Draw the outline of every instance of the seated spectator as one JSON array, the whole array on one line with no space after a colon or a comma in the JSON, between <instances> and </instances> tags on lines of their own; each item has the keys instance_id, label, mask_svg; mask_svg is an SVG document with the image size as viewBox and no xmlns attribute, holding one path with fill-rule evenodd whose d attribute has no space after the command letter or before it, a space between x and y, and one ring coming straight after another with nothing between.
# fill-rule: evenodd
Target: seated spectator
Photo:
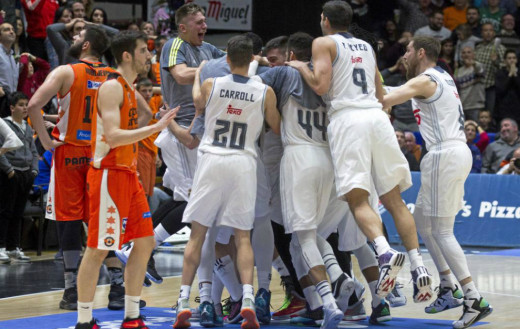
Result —
<instances>
[{"instance_id":1,"label":"seated spectator","mask_svg":"<svg viewBox=\"0 0 520 329\"><path fill-rule=\"evenodd\" d=\"M419 131L412 109L411 100L408 100L407 102L393 106L390 113L392 117L392 122L394 129L405 131ZM401 57L392 67L382 70L381 72L385 85L385 90L389 91L402 85L407 82L406 75L406 69L403 63L403 58Z\"/></svg>"},{"instance_id":2,"label":"seated spectator","mask_svg":"<svg viewBox=\"0 0 520 329\"><path fill-rule=\"evenodd\" d=\"M515 30L515 17L511 14L503 14L501 22L501 27L500 33L497 34L497 38L501 39L501 44L505 46L508 49L514 50L518 50L520 46L520 39L517 34Z\"/></svg>"},{"instance_id":3,"label":"seated spectator","mask_svg":"<svg viewBox=\"0 0 520 329\"><path fill-rule=\"evenodd\" d=\"M502 59L505 53L505 47L495 42L495 32L491 23L482 23L482 42L475 47L475 60L483 64L484 68L484 86L486 89L486 104L485 108L491 111L493 111L495 104L495 82L496 72L499 68Z\"/></svg>"},{"instance_id":4,"label":"seated spectator","mask_svg":"<svg viewBox=\"0 0 520 329\"><path fill-rule=\"evenodd\" d=\"M489 110L484 109L479 112L478 121L479 126L484 130L489 133L496 133L497 131L496 125L493 119Z\"/></svg>"},{"instance_id":5,"label":"seated spectator","mask_svg":"<svg viewBox=\"0 0 520 329\"><path fill-rule=\"evenodd\" d=\"M95 24L101 24L106 25L108 24L108 20L106 11L102 8L100 7L96 7L92 9L92 12L89 18L89 21Z\"/></svg>"},{"instance_id":6,"label":"seated spectator","mask_svg":"<svg viewBox=\"0 0 520 329\"><path fill-rule=\"evenodd\" d=\"M500 30L501 17L506 13L500 8L499 3L500 0L489 0L487 5L483 5L480 9L481 24L491 23L495 31L497 34Z\"/></svg>"},{"instance_id":7,"label":"seated spectator","mask_svg":"<svg viewBox=\"0 0 520 329\"><path fill-rule=\"evenodd\" d=\"M130 22L132 23L128 23L130 24L128 25L126 30L131 31L140 31L140 29L138 25L134 22Z\"/></svg>"},{"instance_id":8,"label":"seated spectator","mask_svg":"<svg viewBox=\"0 0 520 329\"><path fill-rule=\"evenodd\" d=\"M443 26L443 22L444 16L442 12L438 11L434 11L429 18L429 25L423 27L418 29L414 34L414 36L426 36L435 38L441 41L450 38L451 34L450 30Z\"/></svg>"},{"instance_id":9,"label":"seated spectator","mask_svg":"<svg viewBox=\"0 0 520 329\"><path fill-rule=\"evenodd\" d=\"M10 262L10 258L20 262L29 262L30 258L24 255L20 248L21 244L21 233L24 209L34 180L38 173L38 155L33 138L33 132L31 128L24 119L27 115L27 110L28 98L21 93L17 92L11 95L10 105L11 115L3 120L5 121L23 143L22 147L16 150L8 152L0 156L0 197L2 201L0 204L0 263L6 263ZM0 144L4 141L0 137Z\"/></svg>"},{"instance_id":10,"label":"seated spectator","mask_svg":"<svg viewBox=\"0 0 520 329\"><path fill-rule=\"evenodd\" d=\"M444 26L450 30L454 30L458 26L467 22L466 13L468 6L468 0L453 0L453 6L446 7L443 11L444 15Z\"/></svg>"},{"instance_id":11,"label":"seated spectator","mask_svg":"<svg viewBox=\"0 0 520 329\"><path fill-rule=\"evenodd\" d=\"M454 70L456 68L454 60L454 45L452 39L446 39L441 42L441 50L438 58L437 65L442 68L452 76L453 76Z\"/></svg>"},{"instance_id":12,"label":"seated spectator","mask_svg":"<svg viewBox=\"0 0 520 329\"><path fill-rule=\"evenodd\" d=\"M77 18L84 19L86 18L86 15L85 6L82 0L75 0L74 2L73 0L70 6L71 9L73 14L73 18Z\"/></svg>"},{"instance_id":13,"label":"seated spectator","mask_svg":"<svg viewBox=\"0 0 520 329\"><path fill-rule=\"evenodd\" d=\"M153 52L155 48L154 41L157 37L155 31L154 25L150 22L143 22L142 24L141 22L140 30L148 36L148 41L147 43L148 47L149 52Z\"/></svg>"},{"instance_id":14,"label":"seated spectator","mask_svg":"<svg viewBox=\"0 0 520 329\"><path fill-rule=\"evenodd\" d=\"M498 122L504 118L509 118L513 119L518 123L520 119L520 74L518 74L517 57L515 50L507 50L504 56L505 66L498 70L496 76L496 82L495 86L496 90L496 103L493 115L496 122Z\"/></svg>"},{"instance_id":15,"label":"seated spectator","mask_svg":"<svg viewBox=\"0 0 520 329\"><path fill-rule=\"evenodd\" d=\"M462 49L462 65L455 71L454 78L456 84L459 92L459 96L463 107L465 118L476 121L478 120L479 111L483 110L485 106L485 90L483 82L484 76L484 69L482 64L475 61L475 57L474 50L468 46Z\"/></svg>"},{"instance_id":16,"label":"seated spectator","mask_svg":"<svg viewBox=\"0 0 520 329\"><path fill-rule=\"evenodd\" d=\"M506 118L501 121L500 126L500 139L490 144L485 151L483 156L482 173L496 173L500 168L502 162L510 152L520 147L520 138L518 135L518 125L516 121L512 119Z\"/></svg>"},{"instance_id":17,"label":"seated spectator","mask_svg":"<svg viewBox=\"0 0 520 329\"><path fill-rule=\"evenodd\" d=\"M397 28L397 26L394 20L390 19L391 20L387 20L383 26L378 34L380 38L385 39L388 45L393 45L399 38L399 32Z\"/></svg>"},{"instance_id":18,"label":"seated spectator","mask_svg":"<svg viewBox=\"0 0 520 329\"><path fill-rule=\"evenodd\" d=\"M456 46L455 48L454 59L456 63L456 67L460 67L462 64L462 56L461 58L463 48L468 47L474 49L476 44L482 40L481 38L477 37L472 34L470 24L462 24L457 27L455 31L457 38Z\"/></svg>"},{"instance_id":19,"label":"seated spectator","mask_svg":"<svg viewBox=\"0 0 520 329\"><path fill-rule=\"evenodd\" d=\"M517 7L516 0L499 0L499 6L502 11L506 13L512 14L514 15L517 11ZM487 6L488 4L488 0L481 0L480 6Z\"/></svg>"},{"instance_id":20,"label":"seated spectator","mask_svg":"<svg viewBox=\"0 0 520 329\"><path fill-rule=\"evenodd\" d=\"M477 36L475 37L481 38L481 30L480 13L478 8L474 6L469 6L467 9L466 14L467 24L470 26L472 35Z\"/></svg>"},{"instance_id":21,"label":"seated spectator","mask_svg":"<svg viewBox=\"0 0 520 329\"><path fill-rule=\"evenodd\" d=\"M20 59L20 63L22 64L22 69L20 73L18 85L18 91L22 92L30 99L37 89L42 85L50 71L50 67L49 63L42 59L36 57L28 53L23 53Z\"/></svg>"},{"instance_id":22,"label":"seated spectator","mask_svg":"<svg viewBox=\"0 0 520 329\"><path fill-rule=\"evenodd\" d=\"M480 149L473 143L476 137L477 127L476 123L472 121L466 121L464 129L467 141L468 146L471 151L473 160L472 165L471 173L480 173L482 168L482 158Z\"/></svg>"},{"instance_id":23,"label":"seated spectator","mask_svg":"<svg viewBox=\"0 0 520 329\"><path fill-rule=\"evenodd\" d=\"M411 32L407 31L403 31L399 39L393 45L387 44L385 46L380 52L380 55L381 61L384 66L381 67L381 69L388 67L395 64L399 59L401 57L405 54L406 50L406 46L408 45L411 40L413 36Z\"/></svg>"},{"instance_id":24,"label":"seated spectator","mask_svg":"<svg viewBox=\"0 0 520 329\"><path fill-rule=\"evenodd\" d=\"M428 25L429 21L428 17L433 13L434 8L431 3L431 0L419 0L418 2L411 0L398 0L400 11L400 18L399 22L400 30L409 31L413 34L416 30L427 25Z\"/></svg>"},{"instance_id":25,"label":"seated spectator","mask_svg":"<svg viewBox=\"0 0 520 329\"><path fill-rule=\"evenodd\" d=\"M506 160L509 160L507 164L502 167L497 173L497 174L506 175L510 174L511 175L520 175L520 148L515 149L510 156L506 157Z\"/></svg>"},{"instance_id":26,"label":"seated spectator","mask_svg":"<svg viewBox=\"0 0 520 329\"><path fill-rule=\"evenodd\" d=\"M416 159L418 163L420 163L422 155L422 150L421 145L416 144L416 138L414 133L406 130L405 135L405 139L406 149L412 154L413 154Z\"/></svg>"},{"instance_id":27,"label":"seated spectator","mask_svg":"<svg viewBox=\"0 0 520 329\"><path fill-rule=\"evenodd\" d=\"M397 140L400 148L408 162L409 163L410 171L420 171L420 167L419 164L414 155L409 152L406 148L406 144L404 132L400 130L396 129L395 131Z\"/></svg>"}]
</instances>

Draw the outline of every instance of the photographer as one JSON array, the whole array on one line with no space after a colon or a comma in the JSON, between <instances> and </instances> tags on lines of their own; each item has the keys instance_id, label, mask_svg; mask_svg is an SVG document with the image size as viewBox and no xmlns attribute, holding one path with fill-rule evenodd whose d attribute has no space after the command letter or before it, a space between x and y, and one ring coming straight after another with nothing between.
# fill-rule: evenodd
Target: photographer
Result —
<instances>
[{"instance_id":1,"label":"photographer","mask_svg":"<svg viewBox=\"0 0 520 329\"><path fill-rule=\"evenodd\" d=\"M517 148L510 156L510 160L508 164L504 165L497 173L497 174L508 175L508 174L513 175L520 175L520 148Z\"/></svg>"}]
</instances>

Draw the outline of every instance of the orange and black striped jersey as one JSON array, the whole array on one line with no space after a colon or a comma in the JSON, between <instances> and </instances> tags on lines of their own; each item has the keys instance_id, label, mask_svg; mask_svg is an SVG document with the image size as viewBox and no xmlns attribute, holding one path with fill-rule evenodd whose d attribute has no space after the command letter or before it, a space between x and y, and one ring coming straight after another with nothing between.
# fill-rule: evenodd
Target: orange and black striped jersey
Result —
<instances>
[{"instance_id":1,"label":"orange and black striped jersey","mask_svg":"<svg viewBox=\"0 0 520 329\"><path fill-rule=\"evenodd\" d=\"M91 137L92 115L95 95L101 83L105 81L110 73L115 72L115 70L100 62L81 61L78 63L70 65L74 73L74 81L69 91L63 95L58 94L59 116L58 122L55 127L52 133L53 137L63 142L79 146L87 146L91 145Z\"/></svg>"},{"instance_id":2,"label":"orange and black striped jersey","mask_svg":"<svg viewBox=\"0 0 520 329\"><path fill-rule=\"evenodd\" d=\"M92 120L92 152L93 160L91 164L94 168L103 169L114 169L127 170L136 172L137 164L137 149L138 143L134 143L113 148L111 148L105 140L102 114L99 110L97 104L97 96L94 103L94 108ZM131 130L138 128L138 121L137 104L135 91L117 71L108 75L107 81L115 79L121 84L123 91L123 101L120 107L120 129Z\"/></svg>"}]
</instances>

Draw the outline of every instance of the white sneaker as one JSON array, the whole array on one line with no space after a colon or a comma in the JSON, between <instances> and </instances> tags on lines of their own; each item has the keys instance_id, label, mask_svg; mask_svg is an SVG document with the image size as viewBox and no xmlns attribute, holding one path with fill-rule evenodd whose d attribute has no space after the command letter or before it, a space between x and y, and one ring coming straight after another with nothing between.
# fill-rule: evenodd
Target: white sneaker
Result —
<instances>
[{"instance_id":1,"label":"white sneaker","mask_svg":"<svg viewBox=\"0 0 520 329\"><path fill-rule=\"evenodd\" d=\"M342 274L335 283L332 291L338 307L342 312L346 311L348 307L348 303L351 296L355 291L355 282L349 276L344 273Z\"/></svg>"},{"instance_id":2,"label":"white sneaker","mask_svg":"<svg viewBox=\"0 0 520 329\"><path fill-rule=\"evenodd\" d=\"M339 308L331 308L323 307L324 317L323 321L320 328L323 329L333 329L338 328L339 323L340 323L343 318L344 314Z\"/></svg>"},{"instance_id":3,"label":"white sneaker","mask_svg":"<svg viewBox=\"0 0 520 329\"><path fill-rule=\"evenodd\" d=\"M9 256L6 251L6 248L0 248L0 264L8 264L12 261L11 260Z\"/></svg>"},{"instance_id":4,"label":"white sneaker","mask_svg":"<svg viewBox=\"0 0 520 329\"><path fill-rule=\"evenodd\" d=\"M115 253L117 257L122 263L126 265L127 262L131 252L133 245L132 243L129 244L124 246L119 250L115 251Z\"/></svg>"},{"instance_id":5,"label":"white sneaker","mask_svg":"<svg viewBox=\"0 0 520 329\"><path fill-rule=\"evenodd\" d=\"M191 326L190 321L189 322L191 315L191 310L189 304L189 300L185 298L179 298L176 309L176 317L175 321L173 325L173 328L177 329L188 328Z\"/></svg>"},{"instance_id":6,"label":"white sneaker","mask_svg":"<svg viewBox=\"0 0 520 329\"><path fill-rule=\"evenodd\" d=\"M24 262L26 263L31 261L30 257L26 256L20 248L16 248L15 250L7 252L10 258L15 260L19 262Z\"/></svg>"}]
</instances>

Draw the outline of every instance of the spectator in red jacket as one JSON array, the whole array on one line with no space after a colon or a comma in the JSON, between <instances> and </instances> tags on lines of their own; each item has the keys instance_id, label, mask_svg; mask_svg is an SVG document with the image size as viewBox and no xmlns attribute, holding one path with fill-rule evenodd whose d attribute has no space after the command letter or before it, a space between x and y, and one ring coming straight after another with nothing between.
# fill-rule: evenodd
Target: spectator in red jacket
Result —
<instances>
[{"instance_id":1,"label":"spectator in red jacket","mask_svg":"<svg viewBox=\"0 0 520 329\"><path fill-rule=\"evenodd\" d=\"M19 77L18 86L18 91L23 92L30 99L35 92L43 83L46 77L50 71L50 65L48 62L29 53L23 53L20 58L20 62L23 66Z\"/></svg>"},{"instance_id":2,"label":"spectator in red jacket","mask_svg":"<svg viewBox=\"0 0 520 329\"><path fill-rule=\"evenodd\" d=\"M27 43L30 53L35 55L37 57L47 60L48 58L45 49L44 41L47 36L46 30L46 26L53 23L55 13L59 6L58 0L21 0L27 21L27 27L26 31L28 36Z\"/></svg>"}]
</instances>

